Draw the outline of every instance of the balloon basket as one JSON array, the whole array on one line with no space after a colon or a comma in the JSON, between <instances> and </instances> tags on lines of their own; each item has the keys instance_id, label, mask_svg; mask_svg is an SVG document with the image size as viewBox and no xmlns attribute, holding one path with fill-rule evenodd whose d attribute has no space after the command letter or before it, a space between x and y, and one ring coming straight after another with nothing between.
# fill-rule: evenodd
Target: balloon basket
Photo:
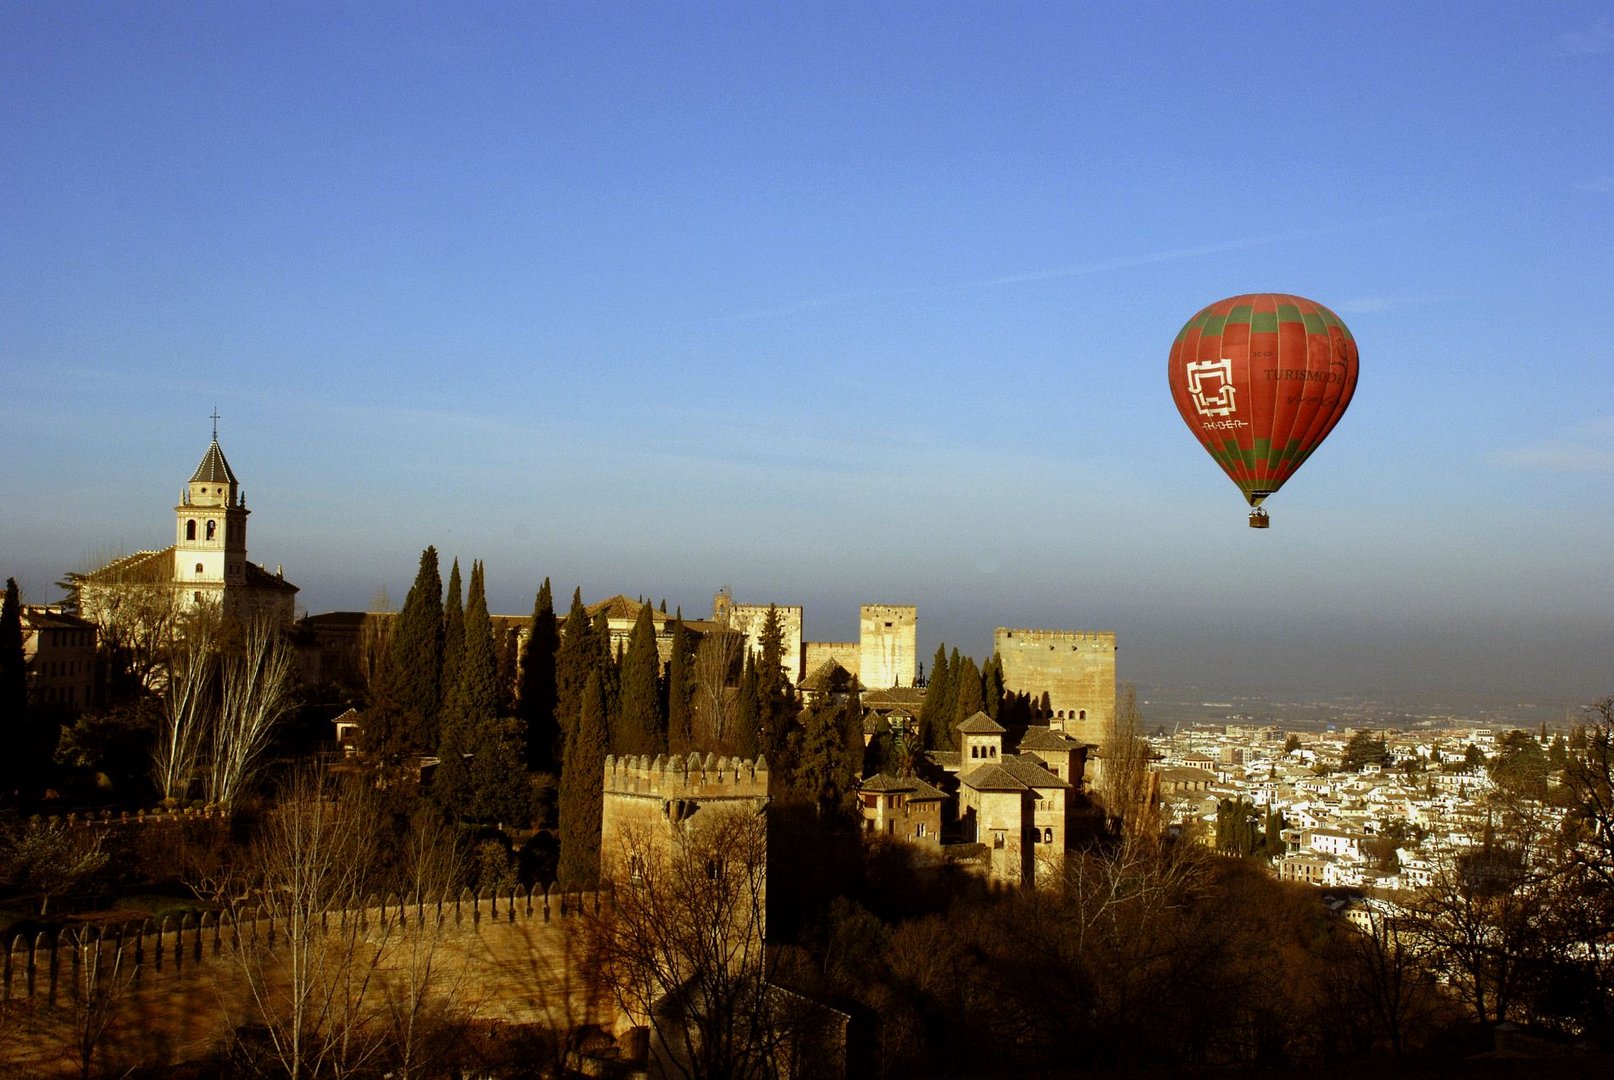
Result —
<instances>
[{"instance_id":1,"label":"balloon basket","mask_svg":"<svg viewBox=\"0 0 1614 1080\"><path fill-rule=\"evenodd\" d=\"M1258 508L1249 513L1249 524L1251 528L1265 529L1270 527L1270 522L1268 514L1262 509Z\"/></svg>"}]
</instances>

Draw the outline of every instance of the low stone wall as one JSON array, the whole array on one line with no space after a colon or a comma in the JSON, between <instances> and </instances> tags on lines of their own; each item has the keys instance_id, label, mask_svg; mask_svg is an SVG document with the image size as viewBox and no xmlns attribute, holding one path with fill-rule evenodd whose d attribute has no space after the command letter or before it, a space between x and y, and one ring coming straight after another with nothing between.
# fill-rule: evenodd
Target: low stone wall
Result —
<instances>
[{"instance_id":1,"label":"low stone wall","mask_svg":"<svg viewBox=\"0 0 1614 1080\"><path fill-rule=\"evenodd\" d=\"M0 1075L58 1075L78 1072L69 1043L91 996L86 990L93 975L113 990L106 1044L120 1053L140 1053L139 1064L173 1063L202 1057L238 1026L258 1022L238 943L257 942L253 954L277 965L285 931L260 911L237 920L228 913L64 930L56 934L19 935L7 943L0 964ZM602 893L568 894L513 889L502 894L462 895L428 902L392 897L361 908L326 913L323 932L341 939L356 933L373 947L376 991L419 959L422 941L432 947L432 983L462 1017L493 1023L540 1024L567 1032L585 1024L616 1025L616 1007L591 986L581 955L581 915L600 910Z\"/></svg>"}]
</instances>

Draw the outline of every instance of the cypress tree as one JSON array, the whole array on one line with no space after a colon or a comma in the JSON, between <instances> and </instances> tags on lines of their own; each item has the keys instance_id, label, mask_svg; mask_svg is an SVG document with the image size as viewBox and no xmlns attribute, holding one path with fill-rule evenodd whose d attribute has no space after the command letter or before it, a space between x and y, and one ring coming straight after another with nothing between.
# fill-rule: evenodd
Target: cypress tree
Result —
<instances>
[{"instance_id":1,"label":"cypress tree","mask_svg":"<svg viewBox=\"0 0 1614 1080\"><path fill-rule=\"evenodd\" d=\"M988 660L982 673L984 709L994 720L999 720L1004 696L1003 674L1001 657L995 652Z\"/></svg>"},{"instance_id":2,"label":"cypress tree","mask_svg":"<svg viewBox=\"0 0 1614 1080\"><path fill-rule=\"evenodd\" d=\"M4 599L0 604L0 732L7 738L8 750L0 767L0 800L26 782L38 763L33 760L34 736L28 713L26 665L21 618L20 592L14 578L7 578Z\"/></svg>"},{"instance_id":3,"label":"cypress tree","mask_svg":"<svg viewBox=\"0 0 1614 1080\"><path fill-rule=\"evenodd\" d=\"M561 889L590 889L598 883L603 805L603 772L607 749L607 732L604 696L601 673L596 670L590 674L579 698L579 718L573 736L566 741L564 762L561 775L558 806L560 845L557 879Z\"/></svg>"},{"instance_id":4,"label":"cypress tree","mask_svg":"<svg viewBox=\"0 0 1614 1080\"><path fill-rule=\"evenodd\" d=\"M463 645L458 681L447 693L440 720L439 763L433 779L433 797L447 811L458 818L477 819L477 793L472 777L473 757L486 737L484 727L496 721L498 696L497 661L486 604L480 562L472 562L468 605L463 616Z\"/></svg>"},{"instance_id":5,"label":"cypress tree","mask_svg":"<svg viewBox=\"0 0 1614 1080\"><path fill-rule=\"evenodd\" d=\"M737 695L733 725L732 748L735 755L747 760L753 760L761 754L761 711L759 699L758 678L753 655L748 653L745 659Z\"/></svg>"},{"instance_id":6,"label":"cypress tree","mask_svg":"<svg viewBox=\"0 0 1614 1080\"><path fill-rule=\"evenodd\" d=\"M479 722L496 718L501 695L499 686L497 650L485 594L485 571L481 561L475 561L472 568L468 602L465 612L462 669L460 681L461 707L465 715Z\"/></svg>"},{"instance_id":7,"label":"cypress tree","mask_svg":"<svg viewBox=\"0 0 1614 1080\"><path fill-rule=\"evenodd\" d=\"M687 755L694 746L692 697L694 686L693 653L689 634L679 615L675 620L667 678L666 707L669 751L676 755Z\"/></svg>"},{"instance_id":8,"label":"cypress tree","mask_svg":"<svg viewBox=\"0 0 1614 1080\"><path fill-rule=\"evenodd\" d=\"M950 726L948 747L961 750L961 743L957 731L958 725L978 712L984 711L984 703L981 674L973 658L965 657L961 669L954 672L955 699L952 722Z\"/></svg>"},{"instance_id":9,"label":"cypress tree","mask_svg":"<svg viewBox=\"0 0 1614 1080\"><path fill-rule=\"evenodd\" d=\"M823 698L803 712L800 742L791 782L792 790L801 801L813 805L820 818L832 811L850 789L860 762L855 766L849 753L844 729L845 709Z\"/></svg>"},{"instance_id":10,"label":"cypress tree","mask_svg":"<svg viewBox=\"0 0 1614 1080\"><path fill-rule=\"evenodd\" d=\"M555 772L560 764L561 741L557 717L558 692L557 679L557 654L560 640L556 624L550 581L546 576L538 593L520 665L520 688L518 698L518 716L525 730L527 763L530 769L542 772Z\"/></svg>"},{"instance_id":11,"label":"cypress tree","mask_svg":"<svg viewBox=\"0 0 1614 1080\"><path fill-rule=\"evenodd\" d=\"M783 663L784 654L783 633L776 606L770 604L761 633L760 652L756 665L757 695L762 752L766 755L771 770L776 769L787 775L790 771L791 738L797 727L800 709Z\"/></svg>"},{"instance_id":12,"label":"cypress tree","mask_svg":"<svg viewBox=\"0 0 1614 1080\"><path fill-rule=\"evenodd\" d=\"M589 676L597 664L598 650L590 623L580 597L580 590L576 590L567 616L563 624L556 654L556 720L561 733L562 748L577 724L584 690Z\"/></svg>"},{"instance_id":13,"label":"cypress tree","mask_svg":"<svg viewBox=\"0 0 1614 1080\"><path fill-rule=\"evenodd\" d=\"M442 586L435 547L429 546L422 553L416 579L396 620L392 654L398 677L398 703L409 717L412 730L408 740L411 751L426 751L437 746L442 691L441 681L444 641Z\"/></svg>"},{"instance_id":14,"label":"cypress tree","mask_svg":"<svg viewBox=\"0 0 1614 1080\"><path fill-rule=\"evenodd\" d=\"M475 728L470 765L470 798L463 816L470 820L491 823L507 823L523 827L531 820L536 805L524 760L524 738L519 722L509 717L496 717Z\"/></svg>"},{"instance_id":15,"label":"cypress tree","mask_svg":"<svg viewBox=\"0 0 1614 1080\"><path fill-rule=\"evenodd\" d=\"M27 709L26 662L21 621L20 591L14 578L7 578L4 599L0 604L0 718L21 724Z\"/></svg>"},{"instance_id":16,"label":"cypress tree","mask_svg":"<svg viewBox=\"0 0 1614 1080\"><path fill-rule=\"evenodd\" d=\"M952 669L949 663L945 643L938 645L921 709L919 741L921 750L939 749L952 716Z\"/></svg>"},{"instance_id":17,"label":"cypress tree","mask_svg":"<svg viewBox=\"0 0 1614 1080\"><path fill-rule=\"evenodd\" d=\"M650 755L662 753L667 749L665 719L661 709L659 678L660 666L653 609L647 601L640 609L622 661L620 707L612 729L611 750L618 755Z\"/></svg>"},{"instance_id":18,"label":"cypress tree","mask_svg":"<svg viewBox=\"0 0 1614 1080\"><path fill-rule=\"evenodd\" d=\"M444 703L454 693L460 682L460 670L465 644L465 620L460 569L456 558L453 562L447 588L447 596L444 611L444 629L443 662L441 681Z\"/></svg>"}]
</instances>

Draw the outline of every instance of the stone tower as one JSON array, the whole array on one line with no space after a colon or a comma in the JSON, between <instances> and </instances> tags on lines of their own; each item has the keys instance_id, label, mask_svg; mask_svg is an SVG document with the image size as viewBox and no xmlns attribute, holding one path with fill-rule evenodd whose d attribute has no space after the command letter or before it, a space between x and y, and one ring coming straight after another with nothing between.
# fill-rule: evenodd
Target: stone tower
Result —
<instances>
[{"instance_id":1,"label":"stone tower","mask_svg":"<svg viewBox=\"0 0 1614 1080\"><path fill-rule=\"evenodd\" d=\"M247 582L246 533L247 509L237 481L219 445L215 426L213 439L182 494L181 502L176 508L176 537L173 578L183 607L208 602L227 609L232 598L245 590Z\"/></svg>"},{"instance_id":2,"label":"stone tower","mask_svg":"<svg viewBox=\"0 0 1614 1080\"><path fill-rule=\"evenodd\" d=\"M993 646L1003 665L1004 686L1008 691L1029 693L1034 701L1048 694L1050 715L1046 720L1050 727L1088 744L1103 745L1111 729L1116 709L1116 636L1113 632L1010 628L996 628Z\"/></svg>"},{"instance_id":3,"label":"stone tower","mask_svg":"<svg viewBox=\"0 0 1614 1080\"><path fill-rule=\"evenodd\" d=\"M913 686L916 672L916 607L911 605L861 605L860 612L859 665L857 674L865 689L876 690Z\"/></svg>"}]
</instances>

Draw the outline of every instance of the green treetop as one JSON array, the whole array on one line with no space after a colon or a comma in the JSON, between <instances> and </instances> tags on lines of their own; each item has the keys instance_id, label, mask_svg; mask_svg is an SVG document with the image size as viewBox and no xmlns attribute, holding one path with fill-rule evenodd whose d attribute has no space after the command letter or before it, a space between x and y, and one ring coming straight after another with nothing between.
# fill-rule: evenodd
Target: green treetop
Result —
<instances>
[{"instance_id":1,"label":"green treetop","mask_svg":"<svg viewBox=\"0 0 1614 1080\"><path fill-rule=\"evenodd\" d=\"M648 601L642 605L631 633L621 668L621 704L612 735L612 751L618 755L651 755L664 753L667 749L665 716L662 709L659 678L660 668L654 612Z\"/></svg>"},{"instance_id":2,"label":"green treetop","mask_svg":"<svg viewBox=\"0 0 1614 1080\"><path fill-rule=\"evenodd\" d=\"M951 722L952 714L951 670L945 644L939 644L933 662L921 711L919 740L921 749L938 749L942 744L942 737Z\"/></svg>"},{"instance_id":3,"label":"green treetop","mask_svg":"<svg viewBox=\"0 0 1614 1080\"><path fill-rule=\"evenodd\" d=\"M518 698L518 716L525 732L528 767L541 772L556 772L560 765L561 742L557 720L557 654L560 640L556 624L550 581L546 576L538 593L520 664L521 680Z\"/></svg>"},{"instance_id":4,"label":"green treetop","mask_svg":"<svg viewBox=\"0 0 1614 1080\"><path fill-rule=\"evenodd\" d=\"M598 882L603 806L603 772L607 749L607 721L601 673L596 670L590 675L580 696L580 716L573 736L567 740L560 784L558 813L560 834L558 882L563 889L585 889L594 887Z\"/></svg>"},{"instance_id":5,"label":"green treetop","mask_svg":"<svg viewBox=\"0 0 1614 1080\"><path fill-rule=\"evenodd\" d=\"M465 616L462 598L462 581L457 559L451 565L444 611L444 636L441 684L445 704L458 686L465 645Z\"/></svg>"},{"instance_id":6,"label":"green treetop","mask_svg":"<svg viewBox=\"0 0 1614 1080\"><path fill-rule=\"evenodd\" d=\"M392 656L398 676L397 699L400 708L410 716L413 730L409 740L411 750L424 751L436 747L438 740L438 721L441 704L441 679L444 645L442 586L436 548L430 546L422 553L416 579L396 620L392 644Z\"/></svg>"},{"instance_id":7,"label":"green treetop","mask_svg":"<svg viewBox=\"0 0 1614 1080\"><path fill-rule=\"evenodd\" d=\"M973 658L965 657L961 669L955 670L955 699L947 746L952 749L961 749L961 740L957 732L958 725L976 713L984 710L985 705L981 674Z\"/></svg>"},{"instance_id":8,"label":"green treetop","mask_svg":"<svg viewBox=\"0 0 1614 1080\"><path fill-rule=\"evenodd\" d=\"M694 740L693 724L694 652L689 633L683 623L680 614L674 622L666 690L666 711L669 751L680 756L686 755L693 748Z\"/></svg>"},{"instance_id":9,"label":"green treetop","mask_svg":"<svg viewBox=\"0 0 1614 1080\"><path fill-rule=\"evenodd\" d=\"M576 590L567 616L563 624L555 657L556 697L556 719L562 742L562 748L577 724L585 685L598 664L599 648L594 639L593 630L580 597L580 590Z\"/></svg>"},{"instance_id":10,"label":"green treetop","mask_svg":"<svg viewBox=\"0 0 1614 1080\"><path fill-rule=\"evenodd\" d=\"M759 727L762 739L762 748L770 767L788 776L790 772L792 738L797 728L800 708L784 665L783 630L776 606L770 604L761 633L756 669L759 715Z\"/></svg>"},{"instance_id":11,"label":"green treetop","mask_svg":"<svg viewBox=\"0 0 1614 1080\"><path fill-rule=\"evenodd\" d=\"M761 708L759 698L758 679L754 655L748 653L745 658L737 694L731 740L733 752L744 759L755 759L761 752Z\"/></svg>"}]
</instances>

